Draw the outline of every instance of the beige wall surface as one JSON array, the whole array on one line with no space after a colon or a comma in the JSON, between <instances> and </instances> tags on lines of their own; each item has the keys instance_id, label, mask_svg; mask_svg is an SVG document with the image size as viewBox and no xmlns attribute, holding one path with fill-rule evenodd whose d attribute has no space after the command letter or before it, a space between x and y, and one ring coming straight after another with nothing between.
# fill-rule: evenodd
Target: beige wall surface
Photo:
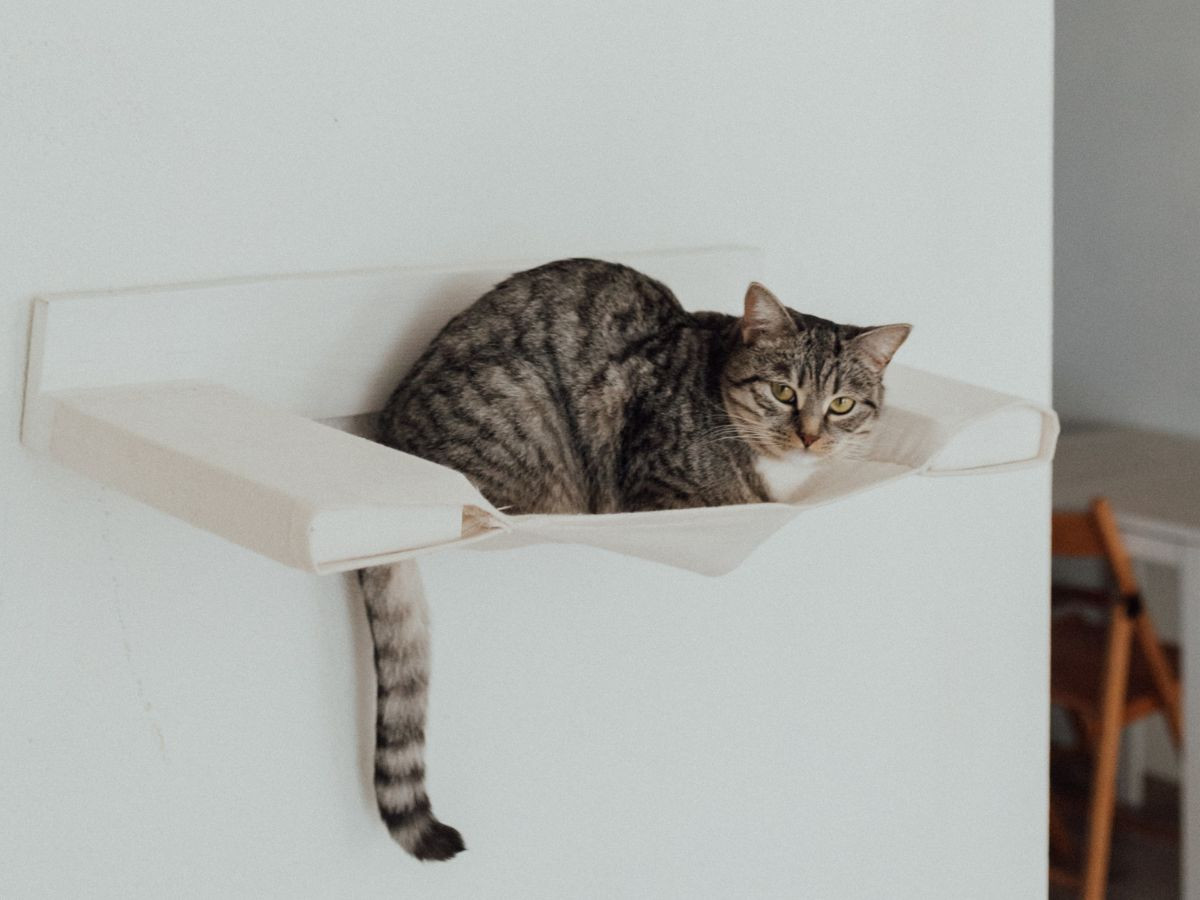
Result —
<instances>
[{"instance_id":1,"label":"beige wall surface","mask_svg":"<svg viewBox=\"0 0 1200 900\"><path fill-rule=\"evenodd\" d=\"M1152 0L1134 5L1114 0L1059 0L1057 6L1055 132L1055 378L1055 402L1066 419L1109 421L1200 437L1200 251L1200 34L1200 7L1185 0Z\"/></svg>"},{"instance_id":2,"label":"beige wall surface","mask_svg":"<svg viewBox=\"0 0 1200 900\"><path fill-rule=\"evenodd\" d=\"M1113 0L1058 0L1056 32L1054 402L1064 420L1113 422L1200 438L1200 129L1200 6L1180 0L1159 0L1131 5ZM1144 587L1150 607L1167 639L1178 639L1178 594L1173 574L1147 569ZM1151 736L1148 763L1155 775L1178 778L1178 761L1164 726L1155 721L1143 726Z\"/></svg>"}]
</instances>

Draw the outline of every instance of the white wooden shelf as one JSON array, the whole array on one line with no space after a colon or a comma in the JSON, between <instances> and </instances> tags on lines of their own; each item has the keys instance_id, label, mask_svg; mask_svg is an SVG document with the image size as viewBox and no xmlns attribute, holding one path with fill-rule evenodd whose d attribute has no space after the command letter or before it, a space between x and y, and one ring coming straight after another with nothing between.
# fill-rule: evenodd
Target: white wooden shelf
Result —
<instances>
[{"instance_id":1,"label":"white wooden shelf","mask_svg":"<svg viewBox=\"0 0 1200 900\"><path fill-rule=\"evenodd\" d=\"M393 385L446 320L524 263L478 267L382 270L224 282L38 299L35 306L22 433L25 444L88 477L276 560L313 573L346 570L479 540L494 548L544 541L584 543L714 574L738 564L759 542L807 506L823 504L905 475L984 472L1045 461L1053 452L1058 426L1053 413L1025 401L895 365L890 371L886 435L870 460L828 466L792 503L608 516L506 516L492 507L461 474L314 421L355 416L381 409ZM720 248L621 257L671 286L688 307L730 310L762 267L756 250Z\"/></svg>"}]
</instances>

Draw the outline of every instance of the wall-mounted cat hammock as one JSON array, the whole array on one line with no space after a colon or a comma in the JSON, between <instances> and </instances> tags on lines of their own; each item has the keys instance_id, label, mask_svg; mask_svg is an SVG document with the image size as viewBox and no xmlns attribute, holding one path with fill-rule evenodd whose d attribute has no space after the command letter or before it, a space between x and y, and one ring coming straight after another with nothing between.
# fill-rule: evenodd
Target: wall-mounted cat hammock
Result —
<instances>
[{"instance_id":1,"label":"wall-mounted cat hammock","mask_svg":"<svg viewBox=\"0 0 1200 900\"><path fill-rule=\"evenodd\" d=\"M828 503L906 475L974 474L1039 463L1051 457L1059 428L1054 413L1028 401L893 364L887 373L888 405L870 459L828 464L789 503L614 515L508 516L492 507L461 474L317 422L377 411L400 376L446 320L509 274L525 265L444 269L398 269L229 282L39 299L34 310L22 436L25 443L86 476L287 565L318 573L348 570L478 541L487 550L544 542L588 544L713 575L730 570L776 529L808 507ZM688 307L736 312L747 283L761 275L760 254L742 248L636 255L621 259L668 284Z\"/></svg>"}]
</instances>

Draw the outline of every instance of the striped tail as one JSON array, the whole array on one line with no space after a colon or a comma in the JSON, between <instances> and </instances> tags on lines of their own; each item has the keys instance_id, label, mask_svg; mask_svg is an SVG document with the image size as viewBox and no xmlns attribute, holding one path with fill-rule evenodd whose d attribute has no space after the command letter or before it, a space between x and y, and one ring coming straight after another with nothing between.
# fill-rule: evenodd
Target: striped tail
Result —
<instances>
[{"instance_id":1,"label":"striped tail","mask_svg":"<svg viewBox=\"0 0 1200 900\"><path fill-rule=\"evenodd\" d=\"M377 686L375 765L375 789L380 814L394 840L419 860L448 860L465 848L459 832L435 819L425 788L424 747L430 664L428 612L416 562L409 560L392 565L360 570L358 576L362 588L373 639Z\"/></svg>"}]
</instances>

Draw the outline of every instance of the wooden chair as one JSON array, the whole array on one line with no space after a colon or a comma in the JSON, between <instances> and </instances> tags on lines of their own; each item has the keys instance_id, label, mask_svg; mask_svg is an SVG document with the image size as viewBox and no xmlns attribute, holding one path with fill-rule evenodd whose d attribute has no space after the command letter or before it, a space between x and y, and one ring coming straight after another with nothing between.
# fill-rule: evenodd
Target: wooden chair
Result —
<instances>
[{"instance_id":1,"label":"wooden chair","mask_svg":"<svg viewBox=\"0 0 1200 900\"><path fill-rule=\"evenodd\" d=\"M1083 747L1090 751L1093 759L1088 818L1081 876L1072 876L1052 867L1052 881L1079 884L1083 900L1101 900L1105 894L1115 807L1117 767L1121 732L1124 726L1161 710L1178 750L1182 734L1177 651L1161 644L1143 604L1134 571L1108 500L1100 498L1084 513L1054 512L1052 520L1052 552L1055 557L1103 559L1111 579L1110 589L1097 591L1054 585L1052 591L1051 702L1069 712ZM1053 847L1063 850L1071 843L1051 797L1051 837ZM1092 609L1092 617L1080 613Z\"/></svg>"}]
</instances>

